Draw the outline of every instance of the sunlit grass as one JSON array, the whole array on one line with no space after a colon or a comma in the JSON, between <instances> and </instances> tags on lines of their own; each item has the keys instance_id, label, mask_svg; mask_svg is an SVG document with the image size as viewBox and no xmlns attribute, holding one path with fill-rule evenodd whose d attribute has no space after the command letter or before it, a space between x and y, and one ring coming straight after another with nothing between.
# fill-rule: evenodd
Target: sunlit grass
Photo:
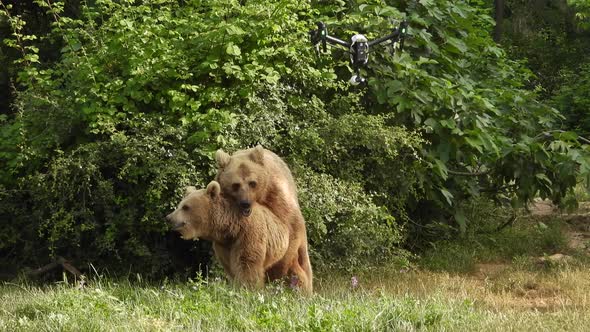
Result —
<instances>
[{"instance_id":1,"label":"sunlit grass","mask_svg":"<svg viewBox=\"0 0 590 332\"><path fill-rule=\"evenodd\" d=\"M587 267L560 266L548 271L535 271L510 267L491 276L449 274L445 272L401 271L386 270L357 275L359 285L353 288L349 275L343 273L317 276L317 293L309 299L278 285L270 286L262 292L250 292L232 287L221 281L178 282L159 285L151 285L137 281L115 282L97 278L83 287L62 283L41 287L25 284L4 283L0 288L0 330L13 331L136 331L191 330L218 331L232 330L247 331L330 331L438 330L503 331L509 330L584 331L590 324L590 283Z\"/></svg>"}]
</instances>

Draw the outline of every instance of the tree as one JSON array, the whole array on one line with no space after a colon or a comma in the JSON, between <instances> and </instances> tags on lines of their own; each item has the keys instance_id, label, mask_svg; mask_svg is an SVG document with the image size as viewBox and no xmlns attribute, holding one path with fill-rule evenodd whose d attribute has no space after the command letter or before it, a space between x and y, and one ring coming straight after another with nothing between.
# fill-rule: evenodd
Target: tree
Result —
<instances>
[{"instance_id":1,"label":"tree","mask_svg":"<svg viewBox=\"0 0 590 332\"><path fill-rule=\"evenodd\" d=\"M498 43L501 41L503 28L502 27L504 23L504 0L494 0L494 16L495 20L494 35L494 40Z\"/></svg>"}]
</instances>

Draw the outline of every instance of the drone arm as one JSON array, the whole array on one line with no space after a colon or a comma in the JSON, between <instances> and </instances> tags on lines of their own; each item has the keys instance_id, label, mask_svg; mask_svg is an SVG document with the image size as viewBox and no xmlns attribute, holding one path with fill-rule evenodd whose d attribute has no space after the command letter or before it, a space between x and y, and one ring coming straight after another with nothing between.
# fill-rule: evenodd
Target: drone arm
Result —
<instances>
[{"instance_id":1,"label":"drone arm","mask_svg":"<svg viewBox=\"0 0 590 332\"><path fill-rule=\"evenodd\" d=\"M408 25L407 21L403 21L398 28L394 29L393 33L389 35L379 38L373 41L369 42L369 46L373 46L374 45L379 44L388 40L394 40L394 42L400 41L400 45L403 49L403 45L404 39Z\"/></svg>"},{"instance_id":2,"label":"drone arm","mask_svg":"<svg viewBox=\"0 0 590 332\"><path fill-rule=\"evenodd\" d=\"M350 48L351 44L347 42L332 36L328 35L326 25L322 22L317 22L317 30L311 30L310 35L312 44L317 45L321 43L322 49L326 52L326 43L329 42L332 44L335 44Z\"/></svg>"},{"instance_id":3,"label":"drone arm","mask_svg":"<svg viewBox=\"0 0 590 332\"><path fill-rule=\"evenodd\" d=\"M374 45L379 44L386 41L391 40L398 38L399 38L400 34L399 30L396 29L392 34L379 38L369 42L369 46L373 46Z\"/></svg>"},{"instance_id":4,"label":"drone arm","mask_svg":"<svg viewBox=\"0 0 590 332\"><path fill-rule=\"evenodd\" d=\"M325 37L327 41L331 43L340 45L348 48L351 46L350 43L347 42L337 38L327 35Z\"/></svg>"}]
</instances>

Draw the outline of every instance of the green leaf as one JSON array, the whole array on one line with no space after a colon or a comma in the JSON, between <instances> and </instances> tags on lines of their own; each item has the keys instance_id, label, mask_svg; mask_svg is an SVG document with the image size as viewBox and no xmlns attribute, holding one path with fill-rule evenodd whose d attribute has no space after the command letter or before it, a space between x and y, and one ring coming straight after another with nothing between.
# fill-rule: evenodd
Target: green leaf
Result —
<instances>
[{"instance_id":1,"label":"green leaf","mask_svg":"<svg viewBox=\"0 0 590 332\"><path fill-rule=\"evenodd\" d=\"M444 120L440 120L440 122L441 126L446 128L453 129L456 127L456 124L454 120L452 119L442 119Z\"/></svg>"},{"instance_id":2,"label":"green leaf","mask_svg":"<svg viewBox=\"0 0 590 332\"><path fill-rule=\"evenodd\" d=\"M241 55L241 51L239 47L233 43L229 43L226 48L226 53L230 55L237 56Z\"/></svg>"},{"instance_id":3,"label":"green leaf","mask_svg":"<svg viewBox=\"0 0 590 332\"><path fill-rule=\"evenodd\" d=\"M461 40L457 38L452 37L448 37L447 40L448 44L449 44L452 46L452 50L455 50L456 53L466 53L468 49L466 44Z\"/></svg>"},{"instance_id":4,"label":"green leaf","mask_svg":"<svg viewBox=\"0 0 590 332\"><path fill-rule=\"evenodd\" d=\"M439 188L439 189L441 193L444 197L449 206L452 206L453 204L452 200L453 200L454 197L447 189L443 188Z\"/></svg>"},{"instance_id":5,"label":"green leaf","mask_svg":"<svg viewBox=\"0 0 590 332\"><path fill-rule=\"evenodd\" d=\"M388 95L392 96L393 97L398 91L402 90L403 86L403 84L401 81L395 80L390 80L387 85L388 89Z\"/></svg>"},{"instance_id":6,"label":"green leaf","mask_svg":"<svg viewBox=\"0 0 590 332\"><path fill-rule=\"evenodd\" d=\"M536 175L535 173L535 177L546 183L547 185L551 185L552 183L552 181L548 178L546 174L541 173L537 173Z\"/></svg>"},{"instance_id":7,"label":"green leaf","mask_svg":"<svg viewBox=\"0 0 590 332\"><path fill-rule=\"evenodd\" d=\"M448 170L444 162L439 159L434 159L434 169L444 181L445 180L448 178Z\"/></svg>"},{"instance_id":8,"label":"green leaf","mask_svg":"<svg viewBox=\"0 0 590 332\"><path fill-rule=\"evenodd\" d=\"M478 150L478 152L482 153L483 151L483 144L480 138L481 137L474 136L470 137L468 136L464 136L465 141L469 144L468 145Z\"/></svg>"},{"instance_id":9,"label":"green leaf","mask_svg":"<svg viewBox=\"0 0 590 332\"><path fill-rule=\"evenodd\" d=\"M438 121L434 118L429 118L424 121L424 124L431 127L435 129L439 127L439 121Z\"/></svg>"},{"instance_id":10,"label":"green leaf","mask_svg":"<svg viewBox=\"0 0 590 332\"><path fill-rule=\"evenodd\" d=\"M226 33L227 31L228 35L242 35L246 33L243 29L238 26L234 25L228 25L226 28Z\"/></svg>"}]
</instances>

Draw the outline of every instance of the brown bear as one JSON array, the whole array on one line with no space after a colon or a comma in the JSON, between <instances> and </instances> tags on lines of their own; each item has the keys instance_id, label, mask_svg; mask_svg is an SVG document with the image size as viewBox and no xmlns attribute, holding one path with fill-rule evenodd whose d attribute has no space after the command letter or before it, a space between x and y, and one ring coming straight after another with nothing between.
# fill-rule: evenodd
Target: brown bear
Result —
<instances>
[{"instance_id":1,"label":"brown bear","mask_svg":"<svg viewBox=\"0 0 590 332\"><path fill-rule=\"evenodd\" d=\"M204 189L198 190L194 187L187 187L183 198L176 210L166 217L176 231L180 233L183 239L195 239L200 238L213 242L213 248L216 256L230 278L236 282L252 288L260 288L264 283L265 279L273 280L288 276L295 276L303 292L307 294L311 294L311 284L308 280L306 274L298 264L294 264L286 254L289 244L289 234L288 227L282 223L269 209L255 202L251 207L251 213L246 217L222 195L219 183L213 181ZM268 271L273 271L272 266L288 266L283 275L276 273L269 274Z\"/></svg>"},{"instance_id":2,"label":"brown bear","mask_svg":"<svg viewBox=\"0 0 590 332\"><path fill-rule=\"evenodd\" d=\"M290 267L296 264L304 271L311 289L313 275L308 253L308 247L305 223L298 203L296 186L291 173L286 163L273 152L259 145L254 148L238 151L231 156L220 149L216 153L215 157L218 168L216 179L220 184L223 194L228 197L244 216L249 216L253 204L257 203L266 207L289 229L289 244L283 264L276 264L267 273L273 278L285 275Z\"/></svg>"}]
</instances>

